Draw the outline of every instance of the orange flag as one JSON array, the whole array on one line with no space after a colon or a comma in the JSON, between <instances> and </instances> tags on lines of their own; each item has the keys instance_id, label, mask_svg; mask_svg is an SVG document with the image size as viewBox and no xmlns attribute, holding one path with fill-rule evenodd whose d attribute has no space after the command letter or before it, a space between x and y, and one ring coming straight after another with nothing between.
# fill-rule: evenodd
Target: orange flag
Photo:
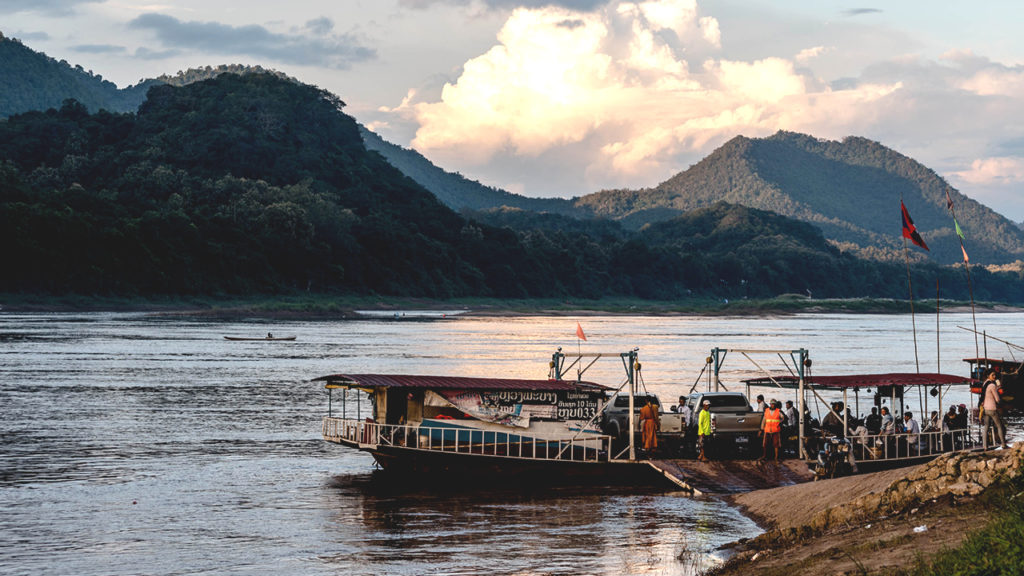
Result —
<instances>
[{"instance_id":1,"label":"orange flag","mask_svg":"<svg viewBox=\"0 0 1024 576\"><path fill-rule=\"evenodd\" d=\"M584 341L588 340L579 322L577 322L576 334L578 338Z\"/></svg>"}]
</instances>

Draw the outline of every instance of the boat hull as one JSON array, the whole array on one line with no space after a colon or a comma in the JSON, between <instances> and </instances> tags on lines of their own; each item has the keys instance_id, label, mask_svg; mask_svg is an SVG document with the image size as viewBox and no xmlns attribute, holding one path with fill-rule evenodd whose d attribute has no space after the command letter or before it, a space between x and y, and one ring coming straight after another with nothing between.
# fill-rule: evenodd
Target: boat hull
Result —
<instances>
[{"instance_id":1,"label":"boat hull","mask_svg":"<svg viewBox=\"0 0 1024 576\"><path fill-rule=\"evenodd\" d=\"M550 485L649 485L659 481L659 476L644 461L597 461L541 460L488 455L418 450L399 447L378 447L369 451L386 475L392 479L407 478L415 482L421 482L426 478L443 483L454 481L476 483L484 480L488 485L499 484L514 484L525 481Z\"/></svg>"}]
</instances>

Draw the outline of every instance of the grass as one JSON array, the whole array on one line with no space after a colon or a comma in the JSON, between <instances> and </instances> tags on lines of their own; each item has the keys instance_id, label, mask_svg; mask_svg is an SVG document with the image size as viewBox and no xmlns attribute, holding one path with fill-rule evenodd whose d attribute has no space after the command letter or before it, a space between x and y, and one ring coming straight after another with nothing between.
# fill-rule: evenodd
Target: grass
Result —
<instances>
[{"instance_id":1,"label":"grass","mask_svg":"<svg viewBox=\"0 0 1024 576\"><path fill-rule=\"evenodd\" d=\"M1024 574L1024 474L992 494L988 502L983 504L994 514L990 522L983 528L971 534L959 548L947 550L932 558L918 558L914 566L903 572L903 576L930 576L934 575L955 576L1007 576Z\"/></svg>"}]
</instances>

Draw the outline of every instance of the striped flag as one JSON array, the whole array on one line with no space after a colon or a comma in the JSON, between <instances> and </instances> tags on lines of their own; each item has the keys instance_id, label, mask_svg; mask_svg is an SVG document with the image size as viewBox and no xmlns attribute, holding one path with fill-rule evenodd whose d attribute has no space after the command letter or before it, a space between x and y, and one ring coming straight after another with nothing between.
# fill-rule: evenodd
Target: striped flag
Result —
<instances>
[{"instance_id":1,"label":"striped flag","mask_svg":"<svg viewBox=\"0 0 1024 576\"><path fill-rule=\"evenodd\" d=\"M909 239L915 244L929 252L930 250L918 232L902 200L901 201L902 223L902 236Z\"/></svg>"}]
</instances>

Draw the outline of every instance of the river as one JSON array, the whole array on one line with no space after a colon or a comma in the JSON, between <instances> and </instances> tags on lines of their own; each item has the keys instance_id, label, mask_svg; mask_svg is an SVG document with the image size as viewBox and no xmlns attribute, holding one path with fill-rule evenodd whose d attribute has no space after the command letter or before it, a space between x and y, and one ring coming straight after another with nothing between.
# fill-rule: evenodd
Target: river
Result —
<instances>
[{"instance_id":1,"label":"river","mask_svg":"<svg viewBox=\"0 0 1024 576\"><path fill-rule=\"evenodd\" d=\"M138 313L0 313L0 573L7 574L595 574L690 574L715 562L718 545L760 532L752 522L717 500L668 491L595 488L441 490L385 487L375 480L371 457L320 440L320 419L327 411L327 393L310 379L330 373L380 372L545 378L554 348L618 353L639 346L644 384L668 403L693 385L712 346L809 350L816 374L915 371L915 358L910 316L814 314L756 318L712 317L462 317L454 311L344 321L212 320ZM936 346L936 318L917 315L918 360L922 372L934 372L939 351L943 373L966 374L962 358L975 355L975 337L956 326L973 326L970 314L944 314ZM1014 340L1024 315L986 313L977 317L978 326L999 337ZM595 363L584 378L615 387L623 381L622 365L616 360ZM750 362L733 353L721 372L726 385L760 373ZM268 333L298 336L294 342L228 342L223 336L258 336ZM753 358L773 373L786 371L776 356ZM1006 347L989 341L988 355L1010 357ZM967 395L953 391L944 402L969 402ZM580 343L574 335L578 319L589 339ZM793 393L764 388L765 395L789 398Z\"/></svg>"}]
</instances>

